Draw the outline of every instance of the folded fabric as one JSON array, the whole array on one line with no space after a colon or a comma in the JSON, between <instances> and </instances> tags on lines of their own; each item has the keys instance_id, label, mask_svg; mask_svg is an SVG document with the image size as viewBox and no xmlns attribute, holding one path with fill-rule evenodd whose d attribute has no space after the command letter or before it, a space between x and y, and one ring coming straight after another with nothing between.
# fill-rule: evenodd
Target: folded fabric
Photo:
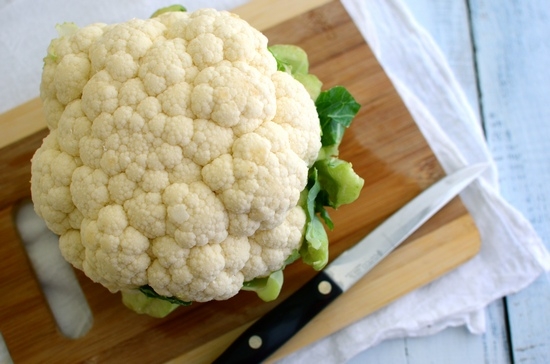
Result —
<instances>
[{"instance_id":1,"label":"folded fabric","mask_svg":"<svg viewBox=\"0 0 550 364\"><path fill-rule=\"evenodd\" d=\"M428 33L419 26L400 0L341 0L396 88L444 169L449 173L468 165L480 162L490 163L491 169L460 195L463 202L477 224L482 240L481 251L475 258L438 280L405 296L366 318L280 361L282 363L343 363L362 351L386 339L433 334L447 327L466 325L472 333L482 333L485 328L484 307L496 299L524 288L550 267L550 255L529 222L498 194L497 169L484 139L481 127L464 94L441 52Z\"/></svg>"}]
</instances>

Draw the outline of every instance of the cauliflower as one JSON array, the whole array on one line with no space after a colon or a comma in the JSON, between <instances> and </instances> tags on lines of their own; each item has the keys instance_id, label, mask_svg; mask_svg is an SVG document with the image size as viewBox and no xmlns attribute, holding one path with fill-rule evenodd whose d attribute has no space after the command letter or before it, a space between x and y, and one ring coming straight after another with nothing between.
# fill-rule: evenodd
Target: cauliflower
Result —
<instances>
[{"instance_id":1,"label":"cauliflower","mask_svg":"<svg viewBox=\"0 0 550 364\"><path fill-rule=\"evenodd\" d=\"M279 271L303 248L304 235L311 220L303 198L313 166L321 149L321 126L315 103L307 88L288 71L281 70L281 62L268 47L267 37L230 12L203 9L190 13L183 11L162 11L145 20L135 19L112 25L97 23L81 28L69 23L59 26L60 37L51 41L45 60L40 91L49 133L32 159L31 191L35 209L52 231L59 235L59 246L66 260L112 292L135 292L139 288L145 294L182 302L224 300Z\"/></svg>"}]
</instances>

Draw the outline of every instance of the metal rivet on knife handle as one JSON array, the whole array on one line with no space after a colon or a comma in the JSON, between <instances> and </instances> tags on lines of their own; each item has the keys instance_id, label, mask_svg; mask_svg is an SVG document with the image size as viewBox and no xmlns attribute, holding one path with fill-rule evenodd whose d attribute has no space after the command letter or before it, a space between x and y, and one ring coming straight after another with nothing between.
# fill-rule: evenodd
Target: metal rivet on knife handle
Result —
<instances>
[{"instance_id":1,"label":"metal rivet on knife handle","mask_svg":"<svg viewBox=\"0 0 550 364\"><path fill-rule=\"evenodd\" d=\"M320 282L318 286L318 290L321 294L326 295L330 293L332 289L332 286L330 282L324 280Z\"/></svg>"},{"instance_id":2,"label":"metal rivet on knife handle","mask_svg":"<svg viewBox=\"0 0 550 364\"><path fill-rule=\"evenodd\" d=\"M261 347L262 345L262 339L261 337L257 335L254 335L250 337L248 342L250 347L253 349L257 349Z\"/></svg>"}]
</instances>

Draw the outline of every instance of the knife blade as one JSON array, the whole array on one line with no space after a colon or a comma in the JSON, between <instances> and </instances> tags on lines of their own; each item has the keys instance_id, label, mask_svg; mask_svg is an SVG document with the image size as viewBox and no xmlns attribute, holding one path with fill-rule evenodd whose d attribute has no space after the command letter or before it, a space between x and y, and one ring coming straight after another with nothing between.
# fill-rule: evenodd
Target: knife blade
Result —
<instances>
[{"instance_id":1,"label":"knife blade","mask_svg":"<svg viewBox=\"0 0 550 364\"><path fill-rule=\"evenodd\" d=\"M344 252L313 278L284 301L254 323L229 346L214 362L214 364L249 363L260 363L279 348L327 306L356 283L438 211L448 203L473 181L487 168L487 164L477 164L462 169L443 178L425 190L382 223L369 234L352 247Z\"/></svg>"}]
</instances>

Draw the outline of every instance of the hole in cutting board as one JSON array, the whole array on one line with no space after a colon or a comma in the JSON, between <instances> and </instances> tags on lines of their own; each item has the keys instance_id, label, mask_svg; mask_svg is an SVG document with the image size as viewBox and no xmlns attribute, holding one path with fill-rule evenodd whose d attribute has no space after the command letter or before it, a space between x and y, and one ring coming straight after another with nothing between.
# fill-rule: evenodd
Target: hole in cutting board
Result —
<instances>
[{"instance_id":1,"label":"hole in cutting board","mask_svg":"<svg viewBox=\"0 0 550 364\"><path fill-rule=\"evenodd\" d=\"M58 246L58 236L52 233L46 226L43 220L35 213L32 202L26 201L19 205L15 212L15 224L48 304L59 329L62 334L68 338L75 339L82 337L91 329L93 320L92 313L87 301L77 279L72 267L62 256Z\"/></svg>"},{"instance_id":2,"label":"hole in cutting board","mask_svg":"<svg viewBox=\"0 0 550 364\"><path fill-rule=\"evenodd\" d=\"M10 354L4 339L3 338L2 334L0 332L0 363L7 364L13 364L13 361Z\"/></svg>"}]
</instances>

